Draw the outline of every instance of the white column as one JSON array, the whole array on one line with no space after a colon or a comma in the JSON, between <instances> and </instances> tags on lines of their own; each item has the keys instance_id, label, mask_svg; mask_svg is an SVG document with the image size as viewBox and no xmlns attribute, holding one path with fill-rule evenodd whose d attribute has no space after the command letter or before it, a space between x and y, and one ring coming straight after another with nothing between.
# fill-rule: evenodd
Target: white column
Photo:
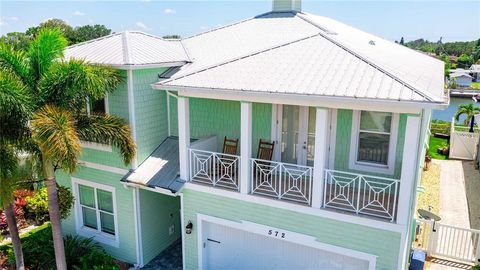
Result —
<instances>
[{"instance_id":1,"label":"white column","mask_svg":"<svg viewBox=\"0 0 480 270\"><path fill-rule=\"evenodd\" d=\"M189 105L189 99L186 97L180 97L179 95L178 99L178 124L179 146L179 150L180 172L180 179L187 181L189 180L189 156L190 140Z\"/></svg>"},{"instance_id":2,"label":"white column","mask_svg":"<svg viewBox=\"0 0 480 270\"><path fill-rule=\"evenodd\" d=\"M252 102L241 102L241 125L240 148L240 192L244 194L248 194L250 190L250 186L251 168L250 159L252 155Z\"/></svg>"},{"instance_id":3,"label":"white column","mask_svg":"<svg viewBox=\"0 0 480 270\"><path fill-rule=\"evenodd\" d=\"M405 134L401 172L397 217L397 223L403 225L407 225L409 220L410 208L410 204L412 197L413 187L417 173L418 160L420 153L417 153L418 150L419 138L421 130L420 127L420 116L408 115L407 120Z\"/></svg>"},{"instance_id":4,"label":"white column","mask_svg":"<svg viewBox=\"0 0 480 270\"><path fill-rule=\"evenodd\" d=\"M328 109L324 108L316 108L316 115L315 138L314 168L313 182L312 195L312 207L316 208L320 208L323 200L324 178L325 173L324 172L327 160L328 150L328 143L329 121L329 114Z\"/></svg>"}]
</instances>

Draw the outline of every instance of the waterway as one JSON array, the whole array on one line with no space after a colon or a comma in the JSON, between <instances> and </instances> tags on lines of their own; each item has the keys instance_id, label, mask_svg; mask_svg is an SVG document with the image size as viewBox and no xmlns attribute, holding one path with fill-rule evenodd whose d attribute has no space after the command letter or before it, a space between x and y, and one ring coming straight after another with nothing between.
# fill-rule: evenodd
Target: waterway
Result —
<instances>
[{"instance_id":1,"label":"waterway","mask_svg":"<svg viewBox=\"0 0 480 270\"><path fill-rule=\"evenodd\" d=\"M450 100L450 104L448 108L444 110L434 110L432 113L432 119L435 120L440 120L450 122L452 118L453 117L454 117L456 112L459 105L465 104L474 103L474 102L471 97L451 97ZM465 120L465 116L461 116L459 120L460 124L461 123ZM479 102L474 106L480 106Z\"/></svg>"}]
</instances>

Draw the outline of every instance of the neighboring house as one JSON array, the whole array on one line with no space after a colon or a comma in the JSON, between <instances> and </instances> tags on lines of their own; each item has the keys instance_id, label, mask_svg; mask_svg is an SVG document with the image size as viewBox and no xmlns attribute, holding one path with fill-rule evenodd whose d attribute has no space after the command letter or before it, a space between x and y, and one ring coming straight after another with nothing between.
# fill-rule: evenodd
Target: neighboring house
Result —
<instances>
[{"instance_id":1,"label":"neighboring house","mask_svg":"<svg viewBox=\"0 0 480 270\"><path fill-rule=\"evenodd\" d=\"M458 86L463 87L470 87L473 79L474 78L467 73L463 72L455 72L450 74L450 79L453 83L454 80L456 82Z\"/></svg>"},{"instance_id":2,"label":"neighboring house","mask_svg":"<svg viewBox=\"0 0 480 270\"><path fill-rule=\"evenodd\" d=\"M478 82L480 82L480 64L475 64L471 66L469 71L473 78L473 81Z\"/></svg>"},{"instance_id":3,"label":"neighboring house","mask_svg":"<svg viewBox=\"0 0 480 270\"><path fill-rule=\"evenodd\" d=\"M85 58L88 62L110 64L126 71L126 82L105 99L106 112L123 116L130 124L138 149L138 156L131 167L123 167L115 149L104 145L84 143L81 169L74 175L58 174L59 183L73 188L77 199L73 215L63 222L64 232L94 237L115 257L141 267L181 236L184 269L236 268L241 269L306 269L404 269L409 254L417 186L423 163L431 110L445 108L448 104L443 87L443 62L330 19L302 12L300 0L275 0L271 12L178 41L168 41L142 33L125 32L69 47L65 57ZM260 140L275 142L271 160L256 159ZM240 140L236 154L221 154L225 137Z\"/></svg>"}]
</instances>

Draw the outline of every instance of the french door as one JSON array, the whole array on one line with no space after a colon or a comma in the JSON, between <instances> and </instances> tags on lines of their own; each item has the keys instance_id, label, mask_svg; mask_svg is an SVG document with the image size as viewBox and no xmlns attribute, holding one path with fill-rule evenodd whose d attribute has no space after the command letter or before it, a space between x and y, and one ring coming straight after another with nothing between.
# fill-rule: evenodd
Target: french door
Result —
<instances>
[{"instance_id":1,"label":"french door","mask_svg":"<svg viewBox=\"0 0 480 270\"><path fill-rule=\"evenodd\" d=\"M316 112L315 108L302 106L290 105L274 105L276 108L276 124L275 131L276 135L277 149L275 155L276 160L287 163L303 165L313 166L315 147L315 130Z\"/></svg>"}]
</instances>

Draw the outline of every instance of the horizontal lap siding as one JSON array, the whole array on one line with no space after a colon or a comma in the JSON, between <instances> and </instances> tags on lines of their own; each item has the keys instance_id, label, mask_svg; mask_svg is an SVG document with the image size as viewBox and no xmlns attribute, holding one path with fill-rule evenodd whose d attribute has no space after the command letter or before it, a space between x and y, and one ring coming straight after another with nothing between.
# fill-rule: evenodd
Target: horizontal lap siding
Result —
<instances>
[{"instance_id":1,"label":"horizontal lap siding","mask_svg":"<svg viewBox=\"0 0 480 270\"><path fill-rule=\"evenodd\" d=\"M347 171L367 174L386 177L391 177L396 179L400 179L401 173L401 167L403 155L403 148L405 137L405 132L407 115L400 113L399 122L396 152L394 174L392 175L373 173L369 171L362 171L349 169L349 164L351 141L352 131L353 111L342 109L337 111L337 119L335 151L335 170Z\"/></svg>"},{"instance_id":2,"label":"horizontal lap siding","mask_svg":"<svg viewBox=\"0 0 480 270\"><path fill-rule=\"evenodd\" d=\"M397 233L344 222L272 207L223 197L191 190L184 189L184 222L190 220L194 222L192 234L186 235L185 243L186 251L186 269L197 269L197 233L196 214L199 213L238 222L244 220L308 235L316 237L319 242L325 243L363 252L378 256L377 263L377 269L396 269L401 235Z\"/></svg>"},{"instance_id":3,"label":"horizontal lap siding","mask_svg":"<svg viewBox=\"0 0 480 270\"><path fill-rule=\"evenodd\" d=\"M119 246L118 248L99 243L107 252L116 258L133 264L136 263L136 249L134 217L133 200L133 196L132 189L124 187L120 180L124 176L99 170L87 168L80 166L75 174L72 175L73 177L110 186L115 187L118 220L119 238ZM62 221L62 226L63 234L66 235L70 234L72 235L76 234L75 219L75 213L73 207L70 216ZM57 180L59 184L68 187L73 191L71 179L70 175L62 172L57 172Z\"/></svg>"},{"instance_id":4,"label":"horizontal lap siding","mask_svg":"<svg viewBox=\"0 0 480 270\"><path fill-rule=\"evenodd\" d=\"M133 70L133 77L135 108L135 113L137 148L137 160L139 165L155 150L168 135L168 121L166 99L166 91L153 89L150 85L158 81L158 75L167 69L165 68L158 68L154 69Z\"/></svg>"},{"instance_id":5,"label":"horizontal lap siding","mask_svg":"<svg viewBox=\"0 0 480 270\"><path fill-rule=\"evenodd\" d=\"M154 258L162 251L176 240L180 238L181 227L180 222L180 201L179 197L174 197L140 189L140 208L142 234L142 238L144 261L145 264ZM174 234L169 235L169 228L172 224L174 227Z\"/></svg>"}]
</instances>

